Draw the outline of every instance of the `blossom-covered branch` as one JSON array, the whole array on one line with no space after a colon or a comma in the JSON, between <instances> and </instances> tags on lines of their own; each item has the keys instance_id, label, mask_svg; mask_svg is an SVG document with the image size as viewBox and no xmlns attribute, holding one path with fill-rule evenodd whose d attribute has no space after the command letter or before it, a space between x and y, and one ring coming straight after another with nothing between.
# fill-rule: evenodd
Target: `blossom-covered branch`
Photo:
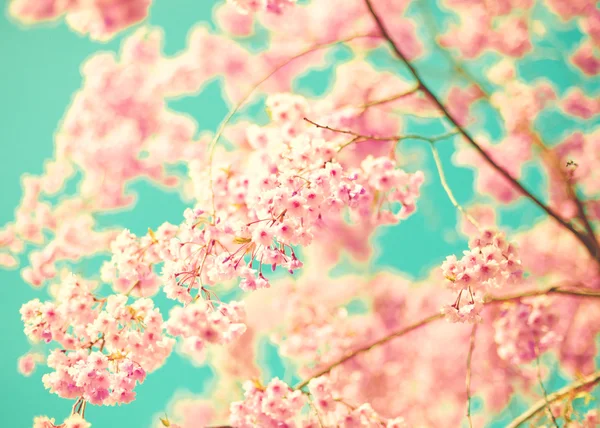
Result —
<instances>
[{"instance_id":1,"label":"blossom-covered branch","mask_svg":"<svg viewBox=\"0 0 600 428\"><path fill-rule=\"evenodd\" d=\"M296 385L294 389L303 389L313 379L327 374L337 367L343 364L361 354L367 352L392 340L402 336L445 317L442 313L436 313L423 318L403 328L373 342L361 348L354 350L347 355L337 361ZM546 289L534 290L530 290L506 296L492 296L483 304L485 305L518 300L530 297L541 296L548 294L558 294L575 296L587 298L600 298L600 291L572 288L563 288L559 286L554 286Z\"/></svg>"}]
</instances>

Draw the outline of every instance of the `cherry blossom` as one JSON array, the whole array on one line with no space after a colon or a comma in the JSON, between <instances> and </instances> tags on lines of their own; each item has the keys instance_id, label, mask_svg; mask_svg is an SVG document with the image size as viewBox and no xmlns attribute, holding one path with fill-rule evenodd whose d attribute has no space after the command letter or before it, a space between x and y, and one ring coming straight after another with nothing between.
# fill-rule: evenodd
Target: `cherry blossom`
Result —
<instances>
[{"instance_id":1,"label":"cherry blossom","mask_svg":"<svg viewBox=\"0 0 600 428\"><path fill-rule=\"evenodd\" d=\"M7 11L18 22L30 24L64 18L69 28L98 42L124 32L119 52L95 51L81 66L82 81L57 128L53 154L36 175L22 176L22 197L12 220L0 229L0 266L17 270L36 295L21 306L20 315L30 349L19 350L13 369L39 380L36 366L46 366L42 386L68 402L57 415L35 417L34 428L87 428L95 421L85 406L114 406L144 399L137 388L177 351L187 364L209 366L216 378L201 396L178 393L152 416L156 427L193 428L199 426L264 427L485 426L517 399L530 407L506 426L596 426L598 411L575 403L600 383L596 339L600 329L600 202L598 102L592 79L599 73L600 14L589 1L441 0L416 4L407 0L218 0L211 23L191 28L185 48L170 56L162 48L170 33L154 26L129 29L152 14L150 0L66 1L11 0ZM127 229L109 215L139 208L134 184L141 181L158 191L171 192L185 203L178 218L151 224L143 214ZM196 96L213 83L218 86L228 111L213 133L202 115L181 110L173 100ZM548 361L569 381L561 390L552 385ZM305 86L314 71L327 77L321 92ZM283 368L264 366L264 347L276 353ZM412 272L383 271L385 267L407 266ZM474 396L485 404L472 410ZM83 269L88 260L99 270Z\"/></svg>"}]
</instances>

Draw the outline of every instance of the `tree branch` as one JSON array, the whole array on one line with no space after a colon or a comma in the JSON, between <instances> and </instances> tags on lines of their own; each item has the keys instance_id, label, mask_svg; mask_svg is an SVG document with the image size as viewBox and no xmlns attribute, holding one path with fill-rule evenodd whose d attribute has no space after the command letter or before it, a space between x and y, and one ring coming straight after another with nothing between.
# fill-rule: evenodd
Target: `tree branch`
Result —
<instances>
[{"instance_id":1,"label":"tree branch","mask_svg":"<svg viewBox=\"0 0 600 428\"><path fill-rule=\"evenodd\" d=\"M600 371L596 371L580 380L569 385L551 394L535 403L532 407L511 422L506 428L517 428L522 424L529 420L545 408L549 404L559 400L581 389L592 386L600 382Z\"/></svg>"},{"instance_id":2,"label":"tree branch","mask_svg":"<svg viewBox=\"0 0 600 428\"><path fill-rule=\"evenodd\" d=\"M356 137L352 140L342 145L338 148L338 152L349 145L369 140L380 141L399 141L409 139L414 139L426 141L432 143L457 135L459 131L453 131L433 137L427 137L416 134L395 135L382 137L369 135L360 134L350 130L339 129L317 123L305 117L304 120L318 128L349 135Z\"/></svg>"},{"instance_id":3,"label":"tree branch","mask_svg":"<svg viewBox=\"0 0 600 428\"><path fill-rule=\"evenodd\" d=\"M576 204L578 217L586 230L587 236L595 247L596 256L600 255L600 245L596 237L581 200L577 197L576 192L566 176L559 159L555 152L547 147L535 132L531 129L530 134L533 140L534 144L540 148L542 155L546 157L550 166L556 170L564 183L567 195ZM432 16L425 0L417 3L422 9L422 15L426 21L425 26L429 33L431 38L440 51L447 59L455 70L470 83L476 86L489 102L490 98L490 90L484 88L484 84L476 79L465 67L460 61L439 43L436 36L436 32L439 31Z\"/></svg>"},{"instance_id":4,"label":"tree branch","mask_svg":"<svg viewBox=\"0 0 600 428\"><path fill-rule=\"evenodd\" d=\"M313 379L327 374L332 370L355 357L372 349L420 328L444 317L441 313L435 313L415 322L368 345L350 352L350 353L296 385L293 389L303 389ZM600 298L600 292L589 289L571 289L554 286L546 289L534 290L529 290L519 293L505 296L489 297L484 305L517 300L524 298L544 295L549 294L560 294L581 297L596 298Z\"/></svg>"},{"instance_id":5,"label":"tree branch","mask_svg":"<svg viewBox=\"0 0 600 428\"><path fill-rule=\"evenodd\" d=\"M490 156L457 121L450 113L447 109L424 82L422 78L416 69L401 51L387 30L380 17L375 11L372 4L372 0L365 0L366 5L370 13L374 19L382 35L389 43L396 56L404 63L417 82L422 90L469 143L486 161L492 167L506 179L510 181L524 195L530 199L551 217L568 230L583 244L595 260L598 257L595 246L586 235L583 235L574 228L572 224L566 221L556 213L553 209L546 205L521 184L518 180L513 177L502 167L495 162Z\"/></svg>"},{"instance_id":6,"label":"tree branch","mask_svg":"<svg viewBox=\"0 0 600 428\"><path fill-rule=\"evenodd\" d=\"M426 325L443 318L442 313L436 313L422 319L410 325L388 335L362 348L357 349L296 385L293 389L300 390L307 386L312 379L328 374L330 371L353 358L374 348ZM595 290L581 288L577 289L562 288L558 286L554 286L546 289L536 290L529 290L516 294L504 296L490 297L484 305L510 301L530 297L539 296L547 294L558 294L569 295L577 297L600 298L600 292ZM589 385L596 382L600 381L600 371L594 374L597 377L591 382L585 382L587 378L579 382L581 384L571 389L567 390L568 387L561 390L548 396L549 402L555 401L570 393L572 391ZM539 409L538 409L530 415L523 414L520 418L525 418L517 424L524 422L533 416ZM220 425L218 426L212 426L206 428L234 428L229 425ZM512 425L508 428L515 428L519 425ZM540 409L546 404L543 400ZM563 394L561 395L555 398L559 394Z\"/></svg>"}]
</instances>

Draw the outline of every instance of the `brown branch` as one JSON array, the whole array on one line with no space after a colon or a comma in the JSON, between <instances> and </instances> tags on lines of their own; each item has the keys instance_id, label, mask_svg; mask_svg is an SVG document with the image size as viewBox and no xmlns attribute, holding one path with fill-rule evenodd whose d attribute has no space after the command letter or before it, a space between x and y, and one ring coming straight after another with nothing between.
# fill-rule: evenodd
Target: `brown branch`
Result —
<instances>
[{"instance_id":1,"label":"brown branch","mask_svg":"<svg viewBox=\"0 0 600 428\"><path fill-rule=\"evenodd\" d=\"M545 403L545 408L547 412L550 416L555 428L559 428L558 423L552 411L550 404L548 400L548 394L543 382L541 371L540 357L539 348L536 343L535 348L536 356L537 376L538 382L541 388L543 395Z\"/></svg>"},{"instance_id":2,"label":"brown branch","mask_svg":"<svg viewBox=\"0 0 600 428\"><path fill-rule=\"evenodd\" d=\"M330 371L355 357L372 349L420 328L444 317L441 313L435 313L415 322L368 345L350 352L350 353L296 385L293 389L301 389L308 385L311 380L329 373ZM490 296L484 304L485 305L517 300L524 298L544 295L549 294L560 294L581 297L600 298L600 292L589 289L564 288L555 286L544 289L534 290L529 290L515 294L503 296Z\"/></svg>"},{"instance_id":3,"label":"brown branch","mask_svg":"<svg viewBox=\"0 0 600 428\"><path fill-rule=\"evenodd\" d=\"M600 246L590 222L585 212L582 202L577 196L562 167L560 160L554 151L548 148L533 130L528 130L531 136L535 145L537 145L548 160L548 163L557 171L565 185L566 192L569 198L576 204L578 217L586 230L587 236L596 249L596 255L600 255ZM418 5L422 8L422 14L425 20L425 26L429 33L431 38L438 48L441 53L445 56L454 69L470 83L476 86L489 102L490 98L490 91L484 87L483 83L481 82L469 72L461 62L438 42L436 35L439 30L435 22L432 17L425 0Z\"/></svg>"},{"instance_id":4,"label":"brown branch","mask_svg":"<svg viewBox=\"0 0 600 428\"><path fill-rule=\"evenodd\" d=\"M425 22L424 26L432 40L439 50L446 58L454 70L467 81L475 85L484 94L486 98L490 98L490 90L486 89L467 69L460 61L458 61L452 53L443 47L438 40L437 35L440 31L436 23L431 14L427 1L418 1L417 3L422 11L422 16Z\"/></svg>"},{"instance_id":5,"label":"brown branch","mask_svg":"<svg viewBox=\"0 0 600 428\"><path fill-rule=\"evenodd\" d=\"M301 389L308 385L311 380L326 374L336 367L355 357L356 356L388 342L395 338L402 336L408 333L443 317L442 313L436 313L418 321L404 328L378 340L365 347L353 351L344 357L295 386L294 389Z\"/></svg>"},{"instance_id":6,"label":"brown branch","mask_svg":"<svg viewBox=\"0 0 600 428\"><path fill-rule=\"evenodd\" d=\"M569 385L551 394L535 403L535 404L522 414L511 422L506 428L517 428L522 424L529 420L545 408L549 404L568 396L577 391L594 385L600 382L600 371L596 371L580 380Z\"/></svg>"},{"instance_id":7,"label":"brown branch","mask_svg":"<svg viewBox=\"0 0 600 428\"><path fill-rule=\"evenodd\" d=\"M305 117L304 120L318 128L327 130L338 133L350 135L354 137L352 140L342 145L338 148L338 152L349 145L370 140L379 141L399 141L409 139L414 139L426 141L432 143L457 135L458 131L455 131L433 137L427 137L415 134L395 135L382 137L376 136L359 134L353 131L335 128L317 123Z\"/></svg>"},{"instance_id":8,"label":"brown branch","mask_svg":"<svg viewBox=\"0 0 600 428\"><path fill-rule=\"evenodd\" d=\"M359 108L365 109L374 106L380 105L394 101L398 100L406 96L414 94L420 90L420 86L416 84L416 86L402 93L397 94L378 100L371 101L364 104Z\"/></svg>"},{"instance_id":9,"label":"brown branch","mask_svg":"<svg viewBox=\"0 0 600 428\"><path fill-rule=\"evenodd\" d=\"M330 371L353 358L374 348L426 325L443 318L442 313L436 313L422 319L414 323L376 341L362 348L357 349L296 385L293 389L298 390L306 387L311 380L329 373ZM577 289L571 289L554 286L546 289L536 290L529 290L516 294L504 296L491 297L483 304L485 305L516 300L523 298L545 295L546 294L559 294L583 297L600 298L600 292L595 290L581 288ZM567 395L572 391L592 384L600 381L600 371L594 374L597 377L592 381L586 381L591 375L578 383L575 388L567 389L568 387L561 390L548 396L549 402L555 401ZM517 424L523 423L537 413L539 409L528 416L523 415L519 418L525 418ZM229 425L204 427L207 428L235 428ZM519 425L512 425L507 428L515 428ZM545 401L542 401L541 409L545 405ZM562 394L556 399L557 394Z\"/></svg>"},{"instance_id":10,"label":"brown branch","mask_svg":"<svg viewBox=\"0 0 600 428\"><path fill-rule=\"evenodd\" d=\"M374 19L382 35L389 43L396 56L403 62L418 83L421 89L469 143L487 162L492 167L506 179L510 181L521 193L530 199L551 217L568 230L583 244L594 259L597 259L597 253L594 245L587 236L582 234L574 228L572 224L566 221L556 213L553 209L546 205L526 188L506 170L495 162L490 156L457 121L429 88L413 65L401 51L387 30L380 17L375 11L372 4L372 0L365 0L366 5L370 13Z\"/></svg>"}]
</instances>

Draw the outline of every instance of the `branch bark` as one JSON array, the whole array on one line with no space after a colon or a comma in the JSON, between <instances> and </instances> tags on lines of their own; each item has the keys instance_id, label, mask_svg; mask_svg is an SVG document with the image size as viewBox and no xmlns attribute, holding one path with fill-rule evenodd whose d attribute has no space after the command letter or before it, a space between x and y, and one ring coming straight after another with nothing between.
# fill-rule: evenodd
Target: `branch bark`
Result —
<instances>
[{"instance_id":1,"label":"branch bark","mask_svg":"<svg viewBox=\"0 0 600 428\"><path fill-rule=\"evenodd\" d=\"M566 221L551 208L545 204L528 190L516 179L502 167L495 162L490 156L457 121L426 84L418 72L413 65L401 51L391 36L380 17L376 12L372 4L372 0L364 0L369 11L376 23L383 38L387 40L395 54L406 66L417 82L420 88L430 99L475 150L485 159L487 163L505 178L511 182L521 193L530 199L547 214L568 230L583 244L594 259L598 262L598 253L594 244L587 236L582 234L574 228L572 224Z\"/></svg>"},{"instance_id":2,"label":"branch bark","mask_svg":"<svg viewBox=\"0 0 600 428\"><path fill-rule=\"evenodd\" d=\"M532 407L515 419L506 428L517 428L522 424L528 421L541 411L549 404L559 400L581 389L592 386L600 382L600 371L596 371L580 380L569 385L551 394L535 403Z\"/></svg>"},{"instance_id":3,"label":"branch bark","mask_svg":"<svg viewBox=\"0 0 600 428\"><path fill-rule=\"evenodd\" d=\"M428 316L382 338L364 347L357 349L296 385L293 389L298 390L306 387L311 380L326 374L347 361L380 345L384 344L396 338L418 329L444 317L441 313L436 313ZM490 297L485 305L504 302L548 294L559 294L585 298L600 298L600 291L582 288L576 289L565 288L557 286L553 286L545 289L537 290L528 290L520 293L504 296ZM549 402L555 401L569 393L571 391L563 392L566 388L548 396ZM218 426L212 426L206 428L235 428L229 425L220 425ZM600 372L597 372L594 382L600 381ZM538 410L519 423L519 424L531 418ZM588 384L576 386L581 389ZM554 398L558 394L563 394L558 398ZM541 407L545 406L545 401L543 401ZM510 426L516 428L518 425ZM524 417L525 413L519 418Z\"/></svg>"},{"instance_id":4,"label":"branch bark","mask_svg":"<svg viewBox=\"0 0 600 428\"><path fill-rule=\"evenodd\" d=\"M307 386L311 380L329 373L335 368L357 356L374 348L422 327L443 318L442 313L436 313L428 316L382 338L364 347L354 350L334 363L314 374L294 387L294 389L301 389ZM505 302L549 294L558 294L592 298L600 298L600 291L580 288L576 289L565 288L555 286L544 289L536 290L529 290L511 295L490 297L483 305Z\"/></svg>"}]
</instances>

